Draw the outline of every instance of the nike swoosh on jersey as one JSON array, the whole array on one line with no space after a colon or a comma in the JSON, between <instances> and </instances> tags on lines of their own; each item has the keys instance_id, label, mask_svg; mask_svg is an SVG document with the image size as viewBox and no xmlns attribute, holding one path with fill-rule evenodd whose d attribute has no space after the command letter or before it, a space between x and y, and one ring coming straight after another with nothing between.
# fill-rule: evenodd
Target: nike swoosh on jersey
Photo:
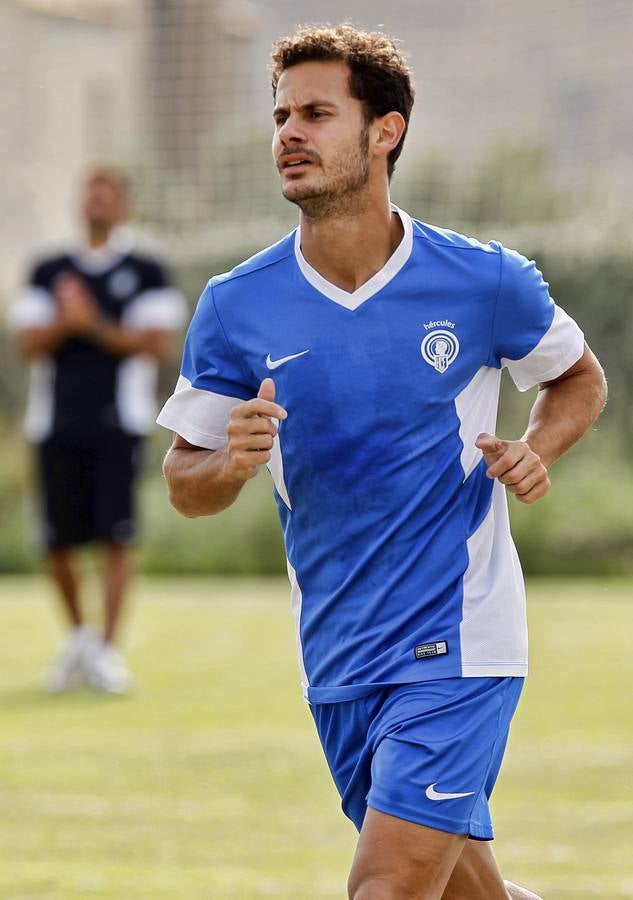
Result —
<instances>
[{"instance_id":1,"label":"nike swoosh on jersey","mask_svg":"<svg viewBox=\"0 0 633 900\"><path fill-rule=\"evenodd\" d=\"M427 798L434 801L456 799L474 795L475 792L457 793L447 793L437 792L435 789L436 782L427 787L426 792Z\"/></svg>"},{"instance_id":2,"label":"nike swoosh on jersey","mask_svg":"<svg viewBox=\"0 0 633 900\"><path fill-rule=\"evenodd\" d=\"M266 359L266 365L269 370L273 370L276 369L287 362L291 360L299 357L309 352L309 349L295 354L284 357L276 360L272 360L269 353Z\"/></svg>"}]
</instances>

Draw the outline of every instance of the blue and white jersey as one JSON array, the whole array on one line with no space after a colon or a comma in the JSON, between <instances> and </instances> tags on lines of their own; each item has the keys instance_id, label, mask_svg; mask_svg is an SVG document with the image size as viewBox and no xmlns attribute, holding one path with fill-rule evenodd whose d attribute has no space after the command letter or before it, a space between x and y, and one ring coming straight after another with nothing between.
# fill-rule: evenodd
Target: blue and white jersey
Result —
<instances>
[{"instance_id":1,"label":"blue and white jersey","mask_svg":"<svg viewBox=\"0 0 633 900\"><path fill-rule=\"evenodd\" d=\"M202 295L187 336L181 376L157 421L196 445L216 450L227 444L226 427L232 406L255 396L264 377L274 378L277 400L286 410L269 466L284 534L301 673L310 702L331 702L360 696L379 685L461 676L524 676L527 669L527 635L523 578L510 532L504 486L486 476L486 466L474 440L481 431L494 433L502 367L507 367L520 391L558 377L582 356L584 344L581 329L553 302L536 264L494 242L487 245L419 222L399 210L405 237L383 269L352 294L327 282L302 256L299 230L231 271L210 281Z\"/></svg>"}]
</instances>

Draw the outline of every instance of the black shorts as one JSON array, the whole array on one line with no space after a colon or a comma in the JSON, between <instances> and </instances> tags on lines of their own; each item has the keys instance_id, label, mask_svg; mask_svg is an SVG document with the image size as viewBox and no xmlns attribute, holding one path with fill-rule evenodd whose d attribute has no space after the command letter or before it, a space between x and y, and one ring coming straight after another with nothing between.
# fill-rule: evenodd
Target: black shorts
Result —
<instances>
[{"instance_id":1,"label":"black shorts","mask_svg":"<svg viewBox=\"0 0 633 900\"><path fill-rule=\"evenodd\" d=\"M54 435L38 446L38 456L41 493L43 549L48 550L95 541L132 542L136 535L134 483L140 467L143 438L126 434L111 428L96 428L87 433L67 433Z\"/></svg>"}]
</instances>

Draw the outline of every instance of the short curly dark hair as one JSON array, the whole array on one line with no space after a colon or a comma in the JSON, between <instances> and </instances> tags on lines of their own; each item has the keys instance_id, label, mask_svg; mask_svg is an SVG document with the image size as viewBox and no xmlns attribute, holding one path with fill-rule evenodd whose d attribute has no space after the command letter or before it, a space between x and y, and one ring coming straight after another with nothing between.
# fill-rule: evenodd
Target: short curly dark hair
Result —
<instances>
[{"instance_id":1,"label":"short curly dark hair","mask_svg":"<svg viewBox=\"0 0 633 900\"><path fill-rule=\"evenodd\" d=\"M352 96L362 102L366 123L393 111L399 112L405 120L405 128L399 143L390 153L388 159L388 174L390 179L404 143L415 95L410 67L391 38L379 32L365 32L347 22L336 26L322 25L305 25L298 28L294 33L275 42L272 53L272 89L275 96L281 74L291 66L310 61L342 61L350 68L349 88Z\"/></svg>"}]
</instances>

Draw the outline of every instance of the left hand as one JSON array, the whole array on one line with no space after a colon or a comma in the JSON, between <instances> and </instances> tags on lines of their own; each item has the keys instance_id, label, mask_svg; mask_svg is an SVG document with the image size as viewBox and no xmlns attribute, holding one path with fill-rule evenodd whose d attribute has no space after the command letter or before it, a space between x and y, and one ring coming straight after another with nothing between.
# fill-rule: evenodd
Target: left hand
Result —
<instances>
[{"instance_id":1,"label":"left hand","mask_svg":"<svg viewBox=\"0 0 633 900\"><path fill-rule=\"evenodd\" d=\"M66 273L58 278L55 285L55 296L57 303L59 319L69 334L80 336L90 336L98 323L100 314L99 308L95 300L85 283L77 276L70 273Z\"/></svg>"},{"instance_id":2,"label":"left hand","mask_svg":"<svg viewBox=\"0 0 633 900\"><path fill-rule=\"evenodd\" d=\"M482 452L488 468L487 473L488 477L497 479L523 503L530 504L544 496L551 486L548 471L540 458L525 441L508 441L487 433L482 433L477 438L476 445Z\"/></svg>"}]
</instances>

